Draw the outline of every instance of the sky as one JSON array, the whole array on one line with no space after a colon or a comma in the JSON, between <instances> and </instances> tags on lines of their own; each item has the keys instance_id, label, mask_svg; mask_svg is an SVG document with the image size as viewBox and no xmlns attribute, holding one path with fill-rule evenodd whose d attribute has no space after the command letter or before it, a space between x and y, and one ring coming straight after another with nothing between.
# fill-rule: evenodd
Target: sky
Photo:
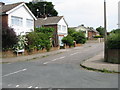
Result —
<instances>
[{"instance_id":1,"label":"sky","mask_svg":"<svg viewBox=\"0 0 120 90\"><path fill-rule=\"evenodd\" d=\"M70 28L71 27L76 27L82 24L83 24L87 27L92 27L96 28L100 26L104 26L104 0L73 0L75 1L71 0L47 0L45 1L51 2L55 5L55 9L58 11L59 15L60 16L64 16ZM118 3L120 0L106 0L107 8L107 31L111 31L111 30L119 28L118 27ZM28 2L32 0L0 0L2 2L4 2L8 4L9 3L14 3L23 1L24 2Z\"/></svg>"}]
</instances>

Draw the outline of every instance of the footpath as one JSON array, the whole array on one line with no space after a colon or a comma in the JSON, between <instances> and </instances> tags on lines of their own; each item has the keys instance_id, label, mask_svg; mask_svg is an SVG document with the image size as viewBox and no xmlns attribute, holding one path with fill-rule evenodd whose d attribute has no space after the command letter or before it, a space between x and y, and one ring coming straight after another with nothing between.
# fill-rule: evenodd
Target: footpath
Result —
<instances>
[{"instance_id":1,"label":"footpath","mask_svg":"<svg viewBox=\"0 0 120 90\"><path fill-rule=\"evenodd\" d=\"M84 68L89 69L87 70L92 70L104 72L111 72L116 73L120 73L119 66L119 64L114 64L106 62L104 62L104 52L102 52L97 55L87 60L83 61L80 65Z\"/></svg>"},{"instance_id":2,"label":"footpath","mask_svg":"<svg viewBox=\"0 0 120 90\"><path fill-rule=\"evenodd\" d=\"M46 57L47 56L59 54L63 52L68 51L68 49L61 49L59 50L58 50L47 52L35 54L25 56L21 56L8 58L2 58L0 61L0 63L10 63L22 61L26 61L35 59L40 58Z\"/></svg>"}]
</instances>

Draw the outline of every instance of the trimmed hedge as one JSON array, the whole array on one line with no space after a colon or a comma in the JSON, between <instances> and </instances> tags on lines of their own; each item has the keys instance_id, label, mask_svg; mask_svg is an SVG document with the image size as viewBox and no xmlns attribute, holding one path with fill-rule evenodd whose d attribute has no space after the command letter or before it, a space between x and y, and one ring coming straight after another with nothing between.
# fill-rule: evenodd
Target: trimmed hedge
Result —
<instances>
[{"instance_id":1,"label":"trimmed hedge","mask_svg":"<svg viewBox=\"0 0 120 90\"><path fill-rule=\"evenodd\" d=\"M120 33L112 33L108 36L107 45L110 50L111 49L120 49Z\"/></svg>"}]
</instances>

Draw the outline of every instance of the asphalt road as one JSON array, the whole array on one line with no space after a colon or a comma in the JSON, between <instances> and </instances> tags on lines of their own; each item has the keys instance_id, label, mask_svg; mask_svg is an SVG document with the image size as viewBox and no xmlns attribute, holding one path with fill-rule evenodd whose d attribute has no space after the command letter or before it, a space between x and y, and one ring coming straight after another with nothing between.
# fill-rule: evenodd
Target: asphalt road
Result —
<instances>
[{"instance_id":1,"label":"asphalt road","mask_svg":"<svg viewBox=\"0 0 120 90\"><path fill-rule=\"evenodd\" d=\"M5 88L51 88L49 87L54 88L118 88L118 75L116 74L110 74L98 72L90 71L86 70L81 67L80 66L80 62L94 56L100 52L103 51L103 43L88 43L83 46L70 49L67 49L66 52L51 56L45 57L41 59L36 59L36 60L20 62L4 64L2 66L2 87Z\"/></svg>"}]
</instances>

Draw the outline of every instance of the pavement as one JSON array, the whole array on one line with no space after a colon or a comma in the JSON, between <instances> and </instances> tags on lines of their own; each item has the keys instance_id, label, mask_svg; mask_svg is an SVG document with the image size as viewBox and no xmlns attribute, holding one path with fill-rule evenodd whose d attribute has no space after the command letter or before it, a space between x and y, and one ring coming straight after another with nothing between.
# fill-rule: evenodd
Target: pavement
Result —
<instances>
[{"instance_id":1,"label":"pavement","mask_svg":"<svg viewBox=\"0 0 120 90\"><path fill-rule=\"evenodd\" d=\"M47 57L47 56L59 54L68 50L69 49L61 49L59 50L58 50L47 52L35 54L25 56L21 56L8 58L2 58L0 61L0 62L5 63L11 63L21 61L26 61L35 59L40 58Z\"/></svg>"},{"instance_id":2,"label":"pavement","mask_svg":"<svg viewBox=\"0 0 120 90\"><path fill-rule=\"evenodd\" d=\"M100 71L105 70L112 72L120 72L119 67L118 69L119 64L113 64L106 62L104 62L104 52L100 52L99 54L89 59L82 62L81 65L81 66L92 70L96 70Z\"/></svg>"}]
</instances>

